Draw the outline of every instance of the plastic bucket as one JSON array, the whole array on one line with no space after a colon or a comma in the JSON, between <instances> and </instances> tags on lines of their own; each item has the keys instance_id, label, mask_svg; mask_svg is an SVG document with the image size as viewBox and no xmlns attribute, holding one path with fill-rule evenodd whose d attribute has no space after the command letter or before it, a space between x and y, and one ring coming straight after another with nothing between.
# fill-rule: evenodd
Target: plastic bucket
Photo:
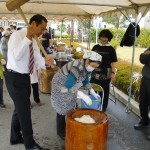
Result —
<instances>
[{"instance_id":1,"label":"plastic bucket","mask_svg":"<svg viewBox=\"0 0 150 150\"><path fill-rule=\"evenodd\" d=\"M101 103L100 100L96 100L94 96L93 95L89 95L89 97L90 97L92 101L92 105L85 104L87 103L82 99L81 100L81 108L89 108L93 109L100 110Z\"/></svg>"}]
</instances>

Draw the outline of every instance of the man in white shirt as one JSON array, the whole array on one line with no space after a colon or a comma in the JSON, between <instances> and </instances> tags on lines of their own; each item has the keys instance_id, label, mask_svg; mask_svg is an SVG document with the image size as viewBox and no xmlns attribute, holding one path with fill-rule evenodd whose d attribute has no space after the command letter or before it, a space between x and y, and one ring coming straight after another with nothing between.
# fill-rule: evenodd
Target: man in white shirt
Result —
<instances>
[{"instance_id":1,"label":"man in white shirt","mask_svg":"<svg viewBox=\"0 0 150 150\"><path fill-rule=\"evenodd\" d=\"M30 101L30 71L29 67L30 65L31 51L31 47L29 48L32 42L33 49L32 53L34 65L39 68L46 69L45 65L49 65L48 66L53 64L53 58L49 57L44 59L38 51L39 51L39 49L36 42L33 38L34 35L40 36L46 28L47 24L47 21L45 17L41 15L34 15L30 20L29 25L30 23L29 28L16 31L14 31L9 40L8 45L8 55L7 70L8 70L6 74L6 84L9 94L12 99L14 103L15 108L13 113L11 127L11 131L10 144L13 145L18 144L22 144L24 143L26 150L47 150L49 149L42 148L34 141L33 137L32 122L31 118Z\"/></svg>"}]
</instances>

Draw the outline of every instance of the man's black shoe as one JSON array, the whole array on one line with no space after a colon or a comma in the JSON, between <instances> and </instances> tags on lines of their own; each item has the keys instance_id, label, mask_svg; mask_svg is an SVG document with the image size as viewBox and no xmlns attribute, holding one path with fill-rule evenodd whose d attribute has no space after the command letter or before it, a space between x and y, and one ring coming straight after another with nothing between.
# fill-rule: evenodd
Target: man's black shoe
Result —
<instances>
[{"instance_id":1,"label":"man's black shoe","mask_svg":"<svg viewBox=\"0 0 150 150\"><path fill-rule=\"evenodd\" d=\"M148 139L150 142L150 135L148 135L147 137L147 141Z\"/></svg>"},{"instance_id":2,"label":"man's black shoe","mask_svg":"<svg viewBox=\"0 0 150 150\"><path fill-rule=\"evenodd\" d=\"M39 145L35 145L34 147L30 148L26 148L26 150L51 150L49 149L40 147Z\"/></svg>"},{"instance_id":3,"label":"man's black shoe","mask_svg":"<svg viewBox=\"0 0 150 150\"><path fill-rule=\"evenodd\" d=\"M20 144L24 144L24 143L23 139L18 140L14 141L10 140L10 144L13 145Z\"/></svg>"},{"instance_id":4,"label":"man's black shoe","mask_svg":"<svg viewBox=\"0 0 150 150\"><path fill-rule=\"evenodd\" d=\"M134 129L138 130L142 130L142 129L147 127L149 124L145 124L141 122L139 122L139 123L134 125Z\"/></svg>"}]
</instances>

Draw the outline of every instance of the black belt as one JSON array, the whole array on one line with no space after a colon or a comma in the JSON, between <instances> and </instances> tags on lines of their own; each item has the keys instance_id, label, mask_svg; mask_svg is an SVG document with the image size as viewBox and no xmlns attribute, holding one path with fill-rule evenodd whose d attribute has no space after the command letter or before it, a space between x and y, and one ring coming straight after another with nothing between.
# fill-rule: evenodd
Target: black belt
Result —
<instances>
[{"instance_id":1,"label":"black belt","mask_svg":"<svg viewBox=\"0 0 150 150\"><path fill-rule=\"evenodd\" d=\"M7 71L12 73L24 75L29 75L29 73L20 73L10 69L7 69Z\"/></svg>"}]
</instances>

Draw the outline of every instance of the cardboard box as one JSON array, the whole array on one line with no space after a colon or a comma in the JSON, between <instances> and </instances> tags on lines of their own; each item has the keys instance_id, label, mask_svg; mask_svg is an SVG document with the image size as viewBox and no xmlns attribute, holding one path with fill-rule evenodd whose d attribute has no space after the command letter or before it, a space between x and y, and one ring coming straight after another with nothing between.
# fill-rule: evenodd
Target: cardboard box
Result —
<instances>
[{"instance_id":1,"label":"cardboard box","mask_svg":"<svg viewBox=\"0 0 150 150\"><path fill-rule=\"evenodd\" d=\"M57 52L64 52L65 50L65 44L61 44L57 45Z\"/></svg>"}]
</instances>

